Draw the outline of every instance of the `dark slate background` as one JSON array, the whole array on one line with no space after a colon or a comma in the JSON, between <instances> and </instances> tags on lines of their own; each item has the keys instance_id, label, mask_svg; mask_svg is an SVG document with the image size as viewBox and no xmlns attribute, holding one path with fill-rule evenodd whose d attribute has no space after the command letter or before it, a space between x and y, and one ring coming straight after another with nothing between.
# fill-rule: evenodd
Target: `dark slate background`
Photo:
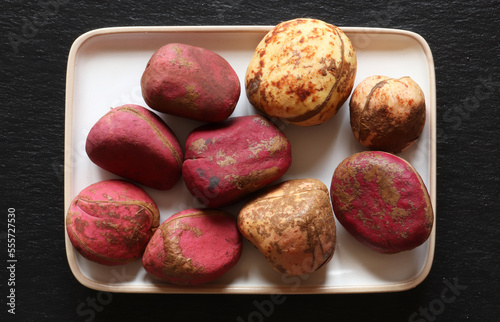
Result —
<instances>
[{"instance_id":1,"label":"dark slate background","mask_svg":"<svg viewBox=\"0 0 500 322\"><path fill-rule=\"evenodd\" d=\"M3 0L0 4L0 106L1 110L0 233L0 321L115 321L119 320L220 321L296 321L300 320L355 321L498 321L500 315L499 284L499 126L500 56L498 31L500 4L499 0L465 1L362 1L351 0L323 1L225 0L199 1L85 1L53 0L23 1ZM63 157L65 78L67 55L73 41L84 32L101 27L151 25L271 25L296 17L314 17L342 26L387 27L413 31L423 36L431 47L436 67L438 147L437 162L437 241L435 258L431 272L425 281L414 289L400 293L344 295L285 295L279 304L260 316L252 313L269 300L269 295L183 295L103 294L80 285L70 271L65 254L63 220ZM7 208L16 208L16 316L7 313ZM441 300L443 294L452 300L445 302ZM449 283L458 285L454 291ZM98 303L92 310L91 301Z\"/></svg>"}]
</instances>

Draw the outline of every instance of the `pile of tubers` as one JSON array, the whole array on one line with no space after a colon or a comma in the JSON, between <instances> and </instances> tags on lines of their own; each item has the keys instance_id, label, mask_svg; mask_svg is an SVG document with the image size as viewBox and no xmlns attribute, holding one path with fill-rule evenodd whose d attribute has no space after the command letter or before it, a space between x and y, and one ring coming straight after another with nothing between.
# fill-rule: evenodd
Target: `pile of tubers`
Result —
<instances>
[{"instance_id":1,"label":"pile of tubers","mask_svg":"<svg viewBox=\"0 0 500 322\"><path fill-rule=\"evenodd\" d=\"M415 249L427 240L433 227L434 216L427 189L413 166L395 154L405 150L418 139L425 123L426 107L422 90L409 76L397 79L376 74L361 82L353 92L357 68L356 53L349 39L340 28L316 19L301 18L283 22L275 26L259 43L246 71L244 88L247 98L256 110L254 115L231 117L242 91L238 77L232 67L224 58L209 50L181 43L170 43L158 49L147 63L140 82L146 107L130 104L114 108L97 121L87 136L86 153L94 164L122 178L98 182L82 190L72 201L66 217L67 234L75 249L88 260L105 265L122 265L141 258L144 269L154 277L169 283L184 285L198 285L215 280L231 269L240 260L243 239L250 241L277 272L289 275L309 274L323 267L332 259L337 245L336 220L363 245L376 252L390 254ZM272 121L278 119L300 127L320 125L335 116L351 95L349 105L353 135L367 150L346 158L335 170L329 188L316 178L300 178L277 183L292 165L292 143ZM181 179L190 193L206 207L185 209L161 223L158 206L141 186L168 191ZM182 146L176 135L161 117L162 112L206 123L192 130ZM243 201L239 214L235 216L220 208Z\"/></svg>"}]
</instances>

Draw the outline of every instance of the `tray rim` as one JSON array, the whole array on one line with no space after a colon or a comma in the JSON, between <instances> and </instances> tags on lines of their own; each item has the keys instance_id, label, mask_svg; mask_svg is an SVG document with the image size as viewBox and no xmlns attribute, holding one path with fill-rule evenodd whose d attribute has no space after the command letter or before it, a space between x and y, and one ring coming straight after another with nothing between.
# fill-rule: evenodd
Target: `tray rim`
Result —
<instances>
[{"instance_id":1,"label":"tray rim","mask_svg":"<svg viewBox=\"0 0 500 322\"><path fill-rule=\"evenodd\" d=\"M76 261L76 254L64 227L66 253L69 266L74 276L82 285L98 291L130 293L201 294L335 294L397 292L411 289L419 285L428 275L431 269L434 257L436 233L436 100L436 87L434 61L430 47L422 36L412 31L388 28L356 27L340 27L344 32L352 34L368 34L399 35L412 38L421 46L429 67L430 111L429 123L430 129L430 179L428 189L434 212L434 222L429 241L429 249L425 264L420 274L414 278L406 281L381 285L320 286L312 286L293 288L278 285L249 287L237 286L200 285L195 288L164 284L142 285L114 285L93 280L84 275ZM71 180L72 176L72 133L74 89L74 78L78 51L86 42L95 37L117 34L138 33L261 33L269 31L274 25L221 25L209 26L197 25L195 26L138 26L110 27L95 29L84 33L75 39L69 51L67 63L65 103L64 167L64 223L66 219L66 213L72 200Z\"/></svg>"}]
</instances>

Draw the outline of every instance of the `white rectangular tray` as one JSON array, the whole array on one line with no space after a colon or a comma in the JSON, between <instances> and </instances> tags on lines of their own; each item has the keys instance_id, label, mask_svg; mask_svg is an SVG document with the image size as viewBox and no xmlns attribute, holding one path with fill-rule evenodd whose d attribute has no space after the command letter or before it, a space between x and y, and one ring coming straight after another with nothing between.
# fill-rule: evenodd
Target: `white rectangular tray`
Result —
<instances>
[{"instance_id":1,"label":"white rectangular tray","mask_svg":"<svg viewBox=\"0 0 500 322\"><path fill-rule=\"evenodd\" d=\"M116 177L93 164L85 153L86 136L94 123L112 107L130 103L146 106L141 96L140 79L147 62L154 51L166 43L177 42L203 47L218 53L230 63L239 76L242 87L241 96L233 116L257 113L247 100L244 89L244 75L255 46L273 26L198 26L194 27L125 27L100 29L88 32L76 39L70 51L67 65L65 148L65 212L72 200L82 189L95 182ZM245 241L241 259L234 268L218 280L197 287L181 287L157 281L146 273L139 260L125 266L108 267L88 261L75 251L66 234L65 239L68 262L73 274L83 285L96 290L117 292L158 293L254 293L258 294L285 293L299 294L314 293L350 293L400 291L415 287L426 278L432 265L435 243L435 226L428 241L414 250L394 255L378 254L359 244L337 223L337 248L331 261L317 272L297 277L288 277L274 271L264 258L249 242ZM436 199L436 153L435 134L436 104L434 64L429 46L423 38L417 34L403 30L344 27L344 31L351 40L357 53L358 67L355 86L366 77L377 74L393 77L411 76L421 87L426 97L427 121L421 137L415 145L399 155L413 164L422 177L429 191L435 211ZM329 187L334 170L343 159L363 149L353 137L349 123L348 102L334 118L319 126L304 128L291 125L278 124L292 144L292 167L279 181L309 177L321 180ZM160 208L162 222L175 213L184 209L202 206L189 194L181 179L171 191L161 191L145 188ZM202 123L167 115L160 115L176 134L183 146L188 133ZM241 203L225 208L237 216Z\"/></svg>"}]
</instances>

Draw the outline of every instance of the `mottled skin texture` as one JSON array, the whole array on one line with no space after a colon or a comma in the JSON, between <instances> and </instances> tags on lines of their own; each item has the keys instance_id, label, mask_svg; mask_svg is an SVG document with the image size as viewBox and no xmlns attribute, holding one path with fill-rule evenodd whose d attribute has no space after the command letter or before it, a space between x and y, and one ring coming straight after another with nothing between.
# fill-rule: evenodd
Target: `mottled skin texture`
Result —
<instances>
[{"instance_id":1,"label":"mottled skin texture","mask_svg":"<svg viewBox=\"0 0 500 322\"><path fill-rule=\"evenodd\" d=\"M242 238L237 228L235 218L229 213L220 210L210 209L187 209L172 216L160 225L147 247L143 257L143 265L147 272L159 279L170 283L182 285L198 285L215 280L231 269L239 260L242 250Z\"/></svg>"},{"instance_id":2,"label":"mottled skin texture","mask_svg":"<svg viewBox=\"0 0 500 322\"><path fill-rule=\"evenodd\" d=\"M167 190L173 187L180 178L183 157L183 153L177 137L163 120L154 113L141 106L129 104L114 108L101 118L92 128L87 136L86 151L92 162L106 170L120 176L137 182L149 187L161 190Z\"/></svg>"},{"instance_id":3,"label":"mottled skin texture","mask_svg":"<svg viewBox=\"0 0 500 322\"><path fill-rule=\"evenodd\" d=\"M346 230L362 243L373 250L382 253L396 253L409 250L419 246L427 240L432 230L434 218L432 207L428 192L417 171L406 161L399 157L389 153L378 151L368 151L355 154L342 161L336 169L333 176L330 190L333 207L336 217Z\"/></svg>"},{"instance_id":4,"label":"mottled skin texture","mask_svg":"<svg viewBox=\"0 0 500 322\"><path fill-rule=\"evenodd\" d=\"M239 99L241 89L239 79L236 73L227 61L218 54L203 48L177 43L171 43L160 48L152 55L142 76L141 81L142 93L146 104L157 111L206 122L219 122L228 118L234 110Z\"/></svg>"},{"instance_id":5,"label":"mottled skin texture","mask_svg":"<svg viewBox=\"0 0 500 322\"><path fill-rule=\"evenodd\" d=\"M189 191L203 203L210 207L220 207L230 204L278 179L287 171L291 164L291 147L287 137L265 117L258 115L232 117L222 123L202 126L192 131L186 139L185 150L185 159L182 169L184 181Z\"/></svg>"},{"instance_id":6,"label":"mottled skin texture","mask_svg":"<svg viewBox=\"0 0 500 322\"><path fill-rule=\"evenodd\" d=\"M310 273L315 271L330 261L335 251L336 239L336 227L327 187L321 181L314 179L298 179L284 182L266 189L245 204L238 215L238 226L243 236L255 245L275 270L288 275L298 275Z\"/></svg>"},{"instance_id":7,"label":"mottled skin texture","mask_svg":"<svg viewBox=\"0 0 500 322\"><path fill-rule=\"evenodd\" d=\"M246 71L245 84L247 97L253 106L270 116L284 119L288 122L301 126L308 126L320 124L333 117L348 98L353 88L357 67L357 61L355 51L348 37L337 27L315 19L295 19L278 24L266 35L258 45Z\"/></svg>"},{"instance_id":8,"label":"mottled skin texture","mask_svg":"<svg viewBox=\"0 0 500 322\"><path fill-rule=\"evenodd\" d=\"M385 76L374 75L367 78L360 83L354 91L350 101L350 120L353 133L356 139L364 146L373 150L380 150L395 153L401 152L413 144L419 137L425 124L426 114L425 98L423 92L416 82L409 77L395 79Z\"/></svg>"},{"instance_id":9,"label":"mottled skin texture","mask_svg":"<svg viewBox=\"0 0 500 322\"><path fill-rule=\"evenodd\" d=\"M106 265L121 265L137 260L142 254L148 242L159 224L160 215L156 204L143 189L131 183L121 180L106 180L94 184L81 191L73 200L68 211L66 219L66 227L68 235L75 249L88 259L95 262Z\"/></svg>"}]
</instances>

